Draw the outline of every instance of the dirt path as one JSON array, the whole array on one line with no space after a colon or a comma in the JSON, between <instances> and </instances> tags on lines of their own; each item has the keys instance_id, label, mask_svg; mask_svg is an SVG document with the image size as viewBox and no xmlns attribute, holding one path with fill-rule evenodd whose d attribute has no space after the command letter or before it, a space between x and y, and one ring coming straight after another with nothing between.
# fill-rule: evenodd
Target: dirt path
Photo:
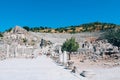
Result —
<instances>
[{"instance_id":1,"label":"dirt path","mask_svg":"<svg viewBox=\"0 0 120 80\"><path fill-rule=\"evenodd\" d=\"M3 61L0 62L0 80L81 80L71 74L68 70L66 70L62 67L57 65L50 59L45 56L40 56L42 57L39 57L35 59L10 59Z\"/></svg>"}]
</instances>

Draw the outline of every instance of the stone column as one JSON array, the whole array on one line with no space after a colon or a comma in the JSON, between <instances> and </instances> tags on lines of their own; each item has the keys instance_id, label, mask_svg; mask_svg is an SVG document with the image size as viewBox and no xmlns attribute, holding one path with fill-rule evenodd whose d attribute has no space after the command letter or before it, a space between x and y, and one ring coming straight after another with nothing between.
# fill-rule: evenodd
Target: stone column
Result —
<instances>
[{"instance_id":1,"label":"stone column","mask_svg":"<svg viewBox=\"0 0 120 80\"><path fill-rule=\"evenodd\" d=\"M15 50L15 57L17 57L18 56L17 47L16 45Z\"/></svg>"},{"instance_id":2,"label":"stone column","mask_svg":"<svg viewBox=\"0 0 120 80\"><path fill-rule=\"evenodd\" d=\"M60 53L59 56L59 61L62 65L64 61L63 60L63 53Z\"/></svg>"},{"instance_id":3,"label":"stone column","mask_svg":"<svg viewBox=\"0 0 120 80\"><path fill-rule=\"evenodd\" d=\"M7 58L9 58L9 45L7 45Z\"/></svg>"},{"instance_id":4,"label":"stone column","mask_svg":"<svg viewBox=\"0 0 120 80\"><path fill-rule=\"evenodd\" d=\"M60 46L59 49L59 54L62 53L61 48Z\"/></svg>"},{"instance_id":5,"label":"stone column","mask_svg":"<svg viewBox=\"0 0 120 80\"><path fill-rule=\"evenodd\" d=\"M24 47L22 45L22 52L21 56L23 56L24 52Z\"/></svg>"},{"instance_id":6,"label":"stone column","mask_svg":"<svg viewBox=\"0 0 120 80\"><path fill-rule=\"evenodd\" d=\"M64 63L65 65L68 61L68 58L67 53L65 50L63 54L64 54Z\"/></svg>"}]
</instances>

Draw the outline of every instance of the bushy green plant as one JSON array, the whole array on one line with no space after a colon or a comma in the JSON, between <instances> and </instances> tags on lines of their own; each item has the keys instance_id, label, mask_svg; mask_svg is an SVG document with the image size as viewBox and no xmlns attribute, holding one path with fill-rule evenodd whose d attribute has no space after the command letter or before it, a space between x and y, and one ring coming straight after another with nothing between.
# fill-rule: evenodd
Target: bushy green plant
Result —
<instances>
[{"instance_id":1,"label":"bushy green plant","mask_svg":"<svg viewBox=\"0 0 120 80\"><path fill-rule=\"evenodd\" d=\"M61 51L68 51L69 53L69 59L70 61L70 56L71 52L74 52L78 50L79 46L79 44L74 40L76 39L72 37L71 39L67 39L63 44L61 49L63 50Z\"/></svg>"},{"instance_id":2,"label":"bushy green plant","mask_svg":"<svg viewBox=\"0 0 120 80\"><path fill-rule=\"evenodd\" d=\"M114 28L116 29L112 29L105 32L102 37L103 39L107 39L109 43L114 44L112 45L120 47L120 29L118 28Z\"/></svg>"}]
</instances>

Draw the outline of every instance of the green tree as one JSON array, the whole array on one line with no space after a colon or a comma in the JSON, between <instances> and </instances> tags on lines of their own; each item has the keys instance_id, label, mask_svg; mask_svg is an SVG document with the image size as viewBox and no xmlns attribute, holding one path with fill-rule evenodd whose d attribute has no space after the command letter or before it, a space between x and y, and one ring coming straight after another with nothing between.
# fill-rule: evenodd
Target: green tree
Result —
<instances>
[{"instance_id":1,"label":"green tree","mask_svg":"<svg viewBox=\"0 0 120 80\"><path fill-rule=\"evenodd\" d=\"M64 42L61 49L63 50L61 51L68 51L69 53L69 61L71 58L70 57L71 53L77 51L79 47L79 44L74 40L76 39L72 37L72 38L68 40L68 39Z\"/></svg>"},{"instance_id":2,"label":"green tree","mask_svg":"<svg viewBox=\"0 0 120 80\"><path fill-rule=\"evenodd\" d=\"M3 37L3 35L0 31L0 37Z\"/></svg>"},{"instance_id":3,"label":"green tree","mask_svg":"<svg viewBox=\"0 0 120 80\"><path fill-rule=\"evenodd\" d=\"M44 30L45 28L42 26L39 27L40 30Z\"/></svg>"},{"instance_id":4,"label":"green tree","mask_svg":"<svg viewBox=\"0 0 120 80\"><path fill-rule=\"evenodd\" d=\"M13 29L11 28L10 28L5 31L8 32L9 32Z\"/></svg>"},{"instance_id":5,"label":"green tree","mask_svg":"<svg viewBox=\"0 0 120 80\"><path fill-rule=\"evenodd\" d=\"M107 39L107 41L115 46L116 46L120 47L120 29L118 28L114 28L116 29L111 29L104 33L102 37L103 39Z\"/></svg>"},{"instance_id":6,"label":"green tree","mask_svg":"<svg viewBox=\"0 0 120 80\"><path fill-rule=\"evenodd\" d=\"M30 28L27 26L22 27L28 31L30 31Z\"/></svg>"},{"instance_id":7,"label":"green tree","mask_svg":"<svg viewBox=\"0 0 120 80\"><path fill-rule=\"evenodd\" d=\"M49 28L48 33L51 33L51 29L50 30Z\"/></svg>"}]
</instances>

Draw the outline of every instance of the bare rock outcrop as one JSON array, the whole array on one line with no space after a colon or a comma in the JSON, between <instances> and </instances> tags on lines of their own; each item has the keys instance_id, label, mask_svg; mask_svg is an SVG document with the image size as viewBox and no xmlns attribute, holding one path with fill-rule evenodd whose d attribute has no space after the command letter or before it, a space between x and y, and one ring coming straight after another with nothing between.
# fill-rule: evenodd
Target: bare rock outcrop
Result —
<instances>
[{"instance_id":1,"label":"bare rock outcrop","mask_svg":"<svg viewBox=\"0 0 120 80\"><path fill-rule=\"evenodd\" d=\"M15 26L15 28L13 28L10 32L10 33L15 34L27 34L28 32L24 29L19 26Z\"/></svg>"}]
</instances>

